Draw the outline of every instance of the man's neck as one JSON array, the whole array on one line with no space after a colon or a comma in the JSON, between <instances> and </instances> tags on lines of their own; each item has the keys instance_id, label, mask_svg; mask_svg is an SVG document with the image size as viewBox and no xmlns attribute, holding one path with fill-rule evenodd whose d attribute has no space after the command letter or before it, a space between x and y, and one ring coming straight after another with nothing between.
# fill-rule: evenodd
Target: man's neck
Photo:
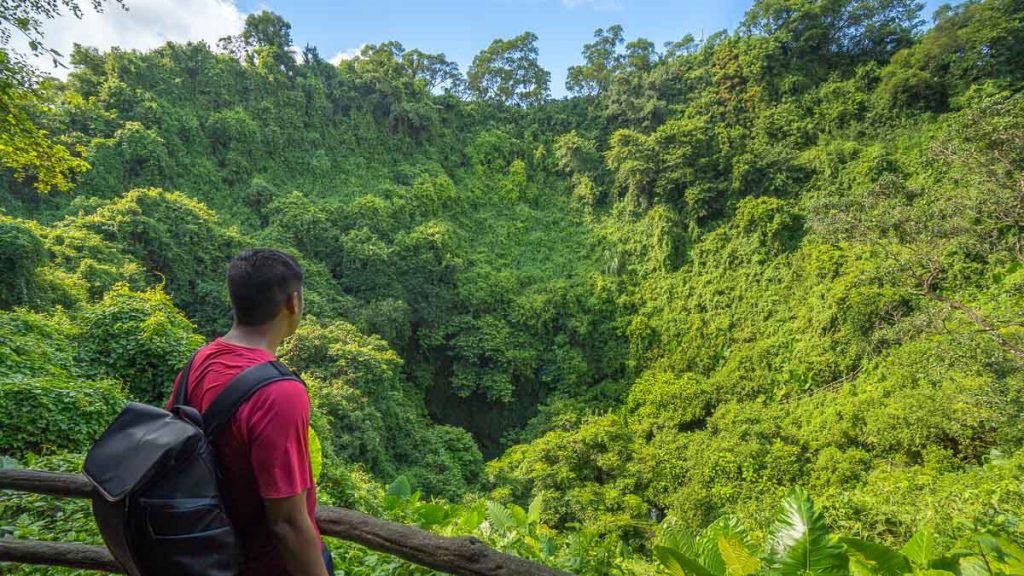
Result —
<instances>
[{"instance_id":1,"label":"man's neck","mask_svg":"<svg viewBox=\"0 0 1024 576\"><path fill-rule=\"evenodd\" d=\"M243 346L263 349L276 356L276 351L283 339L273 327L267 326L254 327L239 325L237 323L232 326L231 330L221 337L222 340L229 343Z\"/></svg>"}]
</instances>

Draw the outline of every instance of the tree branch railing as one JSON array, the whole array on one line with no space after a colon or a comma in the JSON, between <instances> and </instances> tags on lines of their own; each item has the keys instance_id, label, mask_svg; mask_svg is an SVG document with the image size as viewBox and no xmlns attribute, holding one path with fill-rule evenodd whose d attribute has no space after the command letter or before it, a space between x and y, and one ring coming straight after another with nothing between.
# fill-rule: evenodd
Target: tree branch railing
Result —
<instances>
[{"instance_id":1,"label":"tree branch railing","mask_svg":"<svg viewBox=\"0 0 1024 576\"><path fill-rule=\"evenodd\" d=\"M572 576L565 572L494 550L477 538L443 536L412 526L384 520L348 509L318 505L316 518L321 534L356 543L373 550L393 555L415 564L460 576ZM88 569L117 573L125 573L105 547L65 542L46 542L5 538L0 538L0 561ZM82 475L15 469L0 470L0 490L12 490L61 497L92 498L93 487Z\"/></svg>"}]
</instances>

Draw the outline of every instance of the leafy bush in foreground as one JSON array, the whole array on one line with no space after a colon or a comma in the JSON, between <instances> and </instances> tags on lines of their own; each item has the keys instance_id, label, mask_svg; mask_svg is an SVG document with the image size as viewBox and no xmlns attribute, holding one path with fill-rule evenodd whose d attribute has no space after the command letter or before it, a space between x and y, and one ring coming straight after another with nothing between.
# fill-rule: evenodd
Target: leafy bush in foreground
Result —
<instances>
[{"instance_id":1,"label":"leafy bush in foreground","mask_svg":"<svg viewBox=\"0 0 1024 576\"><path fill-rule=\"evenodd\" d=\"M896 576L911 575L944 576L1010 576L1024 573L1024 548L1004 535L987 532L978 532L965 535L949 550L939 549L934 533L928 528L920 529L899 551L880 543L849 537L840 537L831 533L822 514L816 510L809 496L801 488L795 488L786 496L777 515L764 552L758 555L752 552L751 539L741 524L733 517L723 516L696 535L670 520L663 524L654 555L673 576L750 576L756 574L775 576Z\"/></svg>"}]
</instances>

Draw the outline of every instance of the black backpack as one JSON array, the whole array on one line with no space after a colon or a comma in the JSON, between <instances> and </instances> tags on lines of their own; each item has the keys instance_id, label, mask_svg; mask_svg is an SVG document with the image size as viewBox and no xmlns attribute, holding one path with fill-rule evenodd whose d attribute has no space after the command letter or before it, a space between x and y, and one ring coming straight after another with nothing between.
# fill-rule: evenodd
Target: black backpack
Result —
<instances>
[{"instance_id":1,"label":"black backpack","mask_svg":"<svg viewBox=\"0 0 1024 576\"><path fill-rule=\"evenodd\" d=\"M95 487L97 494L93 499L93 511L104 541L114 557L131 576L229 576L240 571L242 557L239 542L220 495L212 438L242 404L258 390L276 381L299 378L280 362L274 361L252 366L234 378L218 395L202 416L187 404L187 389L194 355L181 373L171 412L141 403L129 403L88 452L83 472Z\"/></svg>"}]
</instances>

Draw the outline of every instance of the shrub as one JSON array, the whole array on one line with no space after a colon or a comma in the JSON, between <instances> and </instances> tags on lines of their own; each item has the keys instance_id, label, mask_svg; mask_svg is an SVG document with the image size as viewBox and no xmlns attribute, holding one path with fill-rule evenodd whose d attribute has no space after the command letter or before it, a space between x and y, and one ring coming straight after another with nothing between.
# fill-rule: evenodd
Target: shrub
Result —
<instances>
[{"instance_id":1,"label":"shrub","mask_svg":"<svg viewBox=\"0 0 1024 576\"><path fill-rule=\"evenodd\" d=\"M68 315L59 312L51 316L18 310L14 312L0 312L0 379L23 378L48 376L65 377L75 369L75 358L73 342L77 329Z\"/></svg>"},{"instance_id":2,"label":"shrub","mask_svg":"<svg viewBox=\"0 0 1024 576\"><path fill-rule=\"evenodd\" d=\"M167 399L176 374L204 340L194 333L194 327L173 304L168 296L159 287L142 292L133 291L123 284L119 284L100 301L83 313L80 322L82 327L79 356L89 374L115 378L124 382L131 397L145 402L162 404Z\"/></svg>"},{"instance_id":3,"label":"shrub","mask_svg":"<svg viewBox=\"0 0 1024 576\"><path fill-rule=\"evenodd\" d=\"M5 425L0 429L0 452L18 457L28 453L49 454L64 451L79 451L87 449L100 435L124 406L127 400L120 386L109 378L92 381L53 377L9 377L0 379L0 413L4 414Z\"/></svg>"},{"instance_id":4,"label":"shrub","mask_svg":"<svg viewBox=\"0 0 1024 576\"><path fill-rule=\"evenodd\" d=\"M36 283L36 269L46 262L46 251L42 240L25 224L14 219L0 216L0 268L3 272L0 276L0 309L8 309L16 305L26 304L31 301Z\"/></svg>"},{"instance_id":5,"label":"shrub","mask_svg":"<svg viewBox=\"0 0 1024 576\"><path fill-rule=\"evenodd\" d=\"M152 279L166 282L166 291L174 299L174 303L199 325L204 333L226 331L230 326L229 303L225 279L227 262L243 247L244 240L234 228L227 227L214 212L201 203L182 194L155 189L135 189L91 214L67 223L68 228L93 232L139 261L151 275Z\"/></svg>"}]
</instances>

